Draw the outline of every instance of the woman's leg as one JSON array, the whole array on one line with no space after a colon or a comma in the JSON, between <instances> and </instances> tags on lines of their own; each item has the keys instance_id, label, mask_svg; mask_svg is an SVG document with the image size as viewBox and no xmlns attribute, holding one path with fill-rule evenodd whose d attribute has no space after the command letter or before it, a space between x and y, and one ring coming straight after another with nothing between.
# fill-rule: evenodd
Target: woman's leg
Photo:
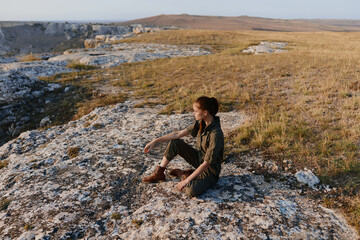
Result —
<instances>
[{"instance_id":1,"label":"woman's leg","mask_svg":"<svg viewBox=\"0 0 360 240\"><path fill-rule=\"evenodd\" d=\"M160 167L166 168L170 161L168 160L167 159L164 155L163 158L160 164Z\"/></svg>"},{"instance_id":2,"label":"woman's leg","mask_svg":"<svg viewBox=\"0 0 360 240\"><path fill-rule=\"evenodd\" d=\"M164 156L160 164L152 174L143 178L142 181L145 183L155 183L161 181L165 181L165 177L164 173L165 169L169 163L175 156L179 154L182 157L193 166L196 168L200 165L199 162L199 158L198 151L193 148L189 145L182 141L182 140L177 139L175 140L171 140L168 145L165 151Z\"/></svg>"},{"instance_id":3,"label":"woman's leg","mask_svg":"<svg viewBox=\"0 0 360 240\"><path fill-rule=\"evenodd\" d=\"M164 155L164 159L171 161L176 155L179 155L195 168L199 167L201 163L200 161L201 157L196 149L195 149L188 144L181 140L172 140L168 145ZM208 189L213 187L216 183L218 179L215 175L211 173L209 169L201 174L195 179L190 182L184 189L185 193L190 197L195 197L207 191Z\"/></svg>"},{"instance_id":4,"label":"woman's leg","mask_svg":"<svg viewBox=\"0 0 360 240\"><path fill-rule=\"evenodd\" d=\"M162 163L165 166L174 158L178 155L179 155L183 158L191 165L195 168L198 168L201 163L200 162L200 156L198 151L188 144L184 142L185 141L179 139L175 139L170 141L164 153L164 157Z\"/></svg>"}]
</instances>

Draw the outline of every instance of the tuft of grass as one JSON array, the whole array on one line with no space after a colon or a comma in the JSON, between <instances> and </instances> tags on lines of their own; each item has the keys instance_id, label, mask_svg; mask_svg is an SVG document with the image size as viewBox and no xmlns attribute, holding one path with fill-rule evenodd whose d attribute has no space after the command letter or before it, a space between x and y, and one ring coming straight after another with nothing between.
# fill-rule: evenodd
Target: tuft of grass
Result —
<instances>
[{"instance_id":1,"label":"tuft of grass","mask_svg":"<svg viewBox=\"0 0 360 240\"><path fill-rule=\"evenodd\" d=\"M3 160L1 161L0 162L0 169L4 168L8 166L8 161L4 160Z\"/></svg>"},{"instance_id":2,"label":"tuft of grass","mask_svg":"<svg viewBox=\"0 0 360 240\"><path fill-rule=\"evenodd\" d=\"M111 215L111 219L118 220L122 219L121 218L121 214L117 212L115 212Z\"/></svg>"},{"instance_id":3,"label":"tuft of grass","mask_svg":"<svg viewBox=\"0 0 360 240\"><path fill-rule=\"evenodd\" d=\"M35 228L29 224L25 224L24 229L25 231L29 231Z\"/></svg>"},{"instance_id":4,"label":"tuft of grass","mask_svg":"<svg viewBox=\"0 0 360 240\"><path fill-rule=\"evenodd\" d=\"M82 71L87 70L93 70L99 68L96 66L83 64L77 61L70 61L67 66L67 68L70 68Z\"/></svg>"},{"instance_id":5,"label":"tuft of grass","mask_svg":"<svg viewBox=\"0 0 360 240\"><path fill-rule=\"evenodd\" d=\"M29 54L24 56L19 59L20 62L25 62L38 61L42 60L42 59L31 53Z\"/></svg>"},{"instance_id":6,"label":"tuft of grass","mask_svg":"<svg viewBox=\"0 0 360 240\"><path fill-rule=\"evenodd\" d=\"M6 198L4 200L3 198L0 202L0 211L6 210L10 204L11 202L11 200Z\"/></svg>"},{"instance_id":7,"label":"tuft of grass","mask_svg":"<svg viewBox=\"0 0 360 240\"><path fill-rule=\"evenodd\" d=\"M98 129L100 129L104 127L104 124L98 123L97 123L93 125L93 128Z\"/></svg>"},{"instance_id":8,"label":"tuft of grass","mask_svg":"<svg viewBox=\"0 0 360 240\"><path fill-rule=\"evenodd\" d=\"M81 149L82 148L76 147L72 147L68 149L68 155L70 158L74 158L78 156Z\"/></svg>"},{"instance_id":9,"label":"tuft of grass","mask_svg":"<svg viewBox=\"0 0 360 240\"><path fill-rule=\"evenodd\" d=\"M85 128L90 126L91 124L91 122L86 122L84 125Z\"/></svg>"},{"instance_id":10,"label":"tuft of grass","mask_svg":"<svg viewBox=\"0 0 360 240\"><path fill-rule=\"evenodd\" d=\"M142 225L144 221L142 220L133 219L132 221L133 225L134 223L136 227L139 228L140 228L141 224Z\"/></svg>"}]
</instances>

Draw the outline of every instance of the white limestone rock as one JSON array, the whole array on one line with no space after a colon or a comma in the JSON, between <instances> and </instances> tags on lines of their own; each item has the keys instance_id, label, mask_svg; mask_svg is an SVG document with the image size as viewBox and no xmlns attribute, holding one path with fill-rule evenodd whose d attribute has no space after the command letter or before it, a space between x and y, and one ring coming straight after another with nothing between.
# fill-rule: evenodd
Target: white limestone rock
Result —
<instances>
[{"instance_id":1,"label":"white limestone rock","mask_svg":"<svg viewBox=\"0 0 360 240\"><path fill-rule=\"evenodd\" d=\"M285 48L288 44L284 42L272 42L264 41L257 45L248 47L248 48L241 51L244 53L248 53L258 55L256 54L273 53L280 53L287 52L287 50L282 49Z\"/></svg>"},{"instance_id":2,"label":"white limestone rock","mask_svg":"<svg viewBox=\"0 0 360 240\"><path fill-rule=\"evenodd\" d=\"M211 54L209 51L193 46L181 46L158 44L141 44L135 43L131 44L125 43L114 44L106 45L102 44L95 48L85 49L79 49L65 52L66 54L50 58L48 62L57 62L61 63L73 61L78 62L82 64L100 66L104 68L117 66L126 62L133 62L151 60L158 58L167 58L204 55Z\"/></svg>"},{"instance_id":3,"label":"white limestone rock","mask_svg":"<svg viewBox=\"0 0 360 240\"><path fill-rule=\"evenodd\" d=\"M295 176L296 178L299 182L307 184L310 187L314 189L316 189L316 187L315 186L320 183L320 181L316 175L310 170L302 170L297 172L296 172Z\"/></svg>"},{"instance_id":4,"label":"white limestone rock","mask_svg":"<svg viewBox=\"0 0 360 240\"><path fill-rule=\"evenodd\" d=\"M12 200L6 210L0 211L0 235L5 239L16 239L34 236L38 239L74 239L78 238L91 239L190 239L194 238L209 239L355 239L359 237L340 214L332 210L319 206L315 200L299 194L291 185L292 177L280 174L281 180L253 174L245 168L239 166L240 159L233 157L223 164L219 181L216 186L197 198L190 199L183 194L174 189L178 180L170 178L166 172L167 181L156 184L141 184L141 178L147 175L161 159L166 143L156 145L148 155L143 154L144 145L154 138L172 131L183 129L194 121L192 114L157 115L160 109L140 108L133 108L135 102L128 102L109 107L98 108L80 119L61 126L57 126L44 130L29 131L0 147L0 161L8 161L8 166L0 170L0 196ZM219 113L226 135L231 129L239 127L246 117L240 112ZM190 166L178 157L171 161L169 168L187 168ZM247 162L265 162L258 157L244 156ZM25 221L33 227L30 234L22 228ZM189 137L184 140L192 143L196 140ZM72 148L73 154L68 153Z\"/></svg>"},{"instance_id":5,"label":"white limestone rock","mask_svg":"<svg viewBox=\"0 0 360 240\"><path fill-rule=\"evenodd\" d=\"M73 71L73 70L66 67L67 63L66 61L50 61L40 60L42 61L22 62L17 62L13 63L3 64L0 65L0 69L4 72L16 72L34 78L39 77L43 77L52 76L56 74L69 72Z\"/></svg>"}]
</instances>

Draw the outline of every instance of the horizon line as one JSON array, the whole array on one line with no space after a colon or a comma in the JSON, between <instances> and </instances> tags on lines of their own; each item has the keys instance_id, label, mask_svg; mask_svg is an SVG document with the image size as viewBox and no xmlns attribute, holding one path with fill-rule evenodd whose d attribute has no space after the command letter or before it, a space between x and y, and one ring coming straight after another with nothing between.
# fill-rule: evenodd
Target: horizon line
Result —
<instances>
[{"instance_id":1,"label":"horizon line","mask_svg":"<svg viewBox=\"0 0 360 240\"><path fill-rule=\"evenodd\" d=\"M214 17L239 17L260 18L269 19L290 20L353 20L357 21L360 20L360 18L315 18L283 18L263 17L259 16L239 15L228 16L218 15L210 15L192 14L182 13L180 14L160 14L142 17L140 17L132 19L82 19L78 20L70 19L45 19L41 20L37 19L33 20L0 20L0 22L90 22L88 23L95 22L109 22L107 23L116 22L121 22L134 21L139 19L155 17L164 15L165 16L179 16L184 15L193 16Z\"/></svg>"}]
</instances>

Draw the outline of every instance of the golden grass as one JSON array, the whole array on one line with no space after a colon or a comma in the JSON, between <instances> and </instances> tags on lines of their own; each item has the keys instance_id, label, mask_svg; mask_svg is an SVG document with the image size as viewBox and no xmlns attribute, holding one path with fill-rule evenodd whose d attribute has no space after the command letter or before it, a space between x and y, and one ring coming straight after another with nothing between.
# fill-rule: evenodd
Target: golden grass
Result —
<instances>
[{"instance_id":1,"label":"golden grass","mask_svg":"<svg viewBox=\"0 0 360 240\"><path fill-rule=\"evenodd\" d=\"M191 110L192 100L201 95L216 96L220 101L222 111L241 109L251 116L251 120L239 129L230 140L237 145L239 150L257 148L276 159L290 159L299 170L305 167L312 169L320 176L322 181L344 189L355 184L354 191L348 192L335 198L327 196L328 202L351 202L342 207L350 222L359 229L360 221L359 214L360 210L359 198L360 161L359 157L360 121L359 109L360 103L360 33L340 33L332 32L300 33L233 31L180 30L145 34L121 42L137 42L202 45L211 50L214 55L175 58L124 64L115 68L94 70L81 73L73 73L59 77L60 81L91 85L102 83L106 83L131 93L130 97L143 100L145 105L154 100L167 106L162 113L182 112ZM280 54L262 55L250 55L240 53L243 48L264 41L283 41L289 43L289 52Z\"/></svg>"},{"instance_id":2,"label":"golden grass","mask_svg":"<svg viewBox=\"0 0 360 240\"><path fill-rule=\"evenodd\" d=\"M20 62L27 62L34 61L38 61L42 60L42 59L31 53L29 54L24 56L19 59Z\"/></svg>"},{"instance_id":3,"label":"golden grass","mask_svg":"<svg viewBox=\"0 0 360 240\"><path fill-rule=\"evenodd\" d=\"M70 158L74 158L78 156L81 149L78 147L72 147L68 149L68 155Z\"/></svg>"},{"instance_id":4,"label":"golden grass","mask_svg":"<svg viewBox=\"0 0 360 240\"><path fill-rule=\"evenodd\" d=\"M99 68L96 66L83 64L78 61L71 61L67 64L67 68L70 68L82 71L87 70L91 70Z\"/></svg>"},{"instance_id":5,"label":"golden grass","mask_svg":"<svg viewBox=\"0 0 360 240\"><path fill-rule=\"evenodd\" d=\"M8 163L8 161L3 160L1 161L0 162L0 169L7 167Z\"/></svg>"}]
</instances>

